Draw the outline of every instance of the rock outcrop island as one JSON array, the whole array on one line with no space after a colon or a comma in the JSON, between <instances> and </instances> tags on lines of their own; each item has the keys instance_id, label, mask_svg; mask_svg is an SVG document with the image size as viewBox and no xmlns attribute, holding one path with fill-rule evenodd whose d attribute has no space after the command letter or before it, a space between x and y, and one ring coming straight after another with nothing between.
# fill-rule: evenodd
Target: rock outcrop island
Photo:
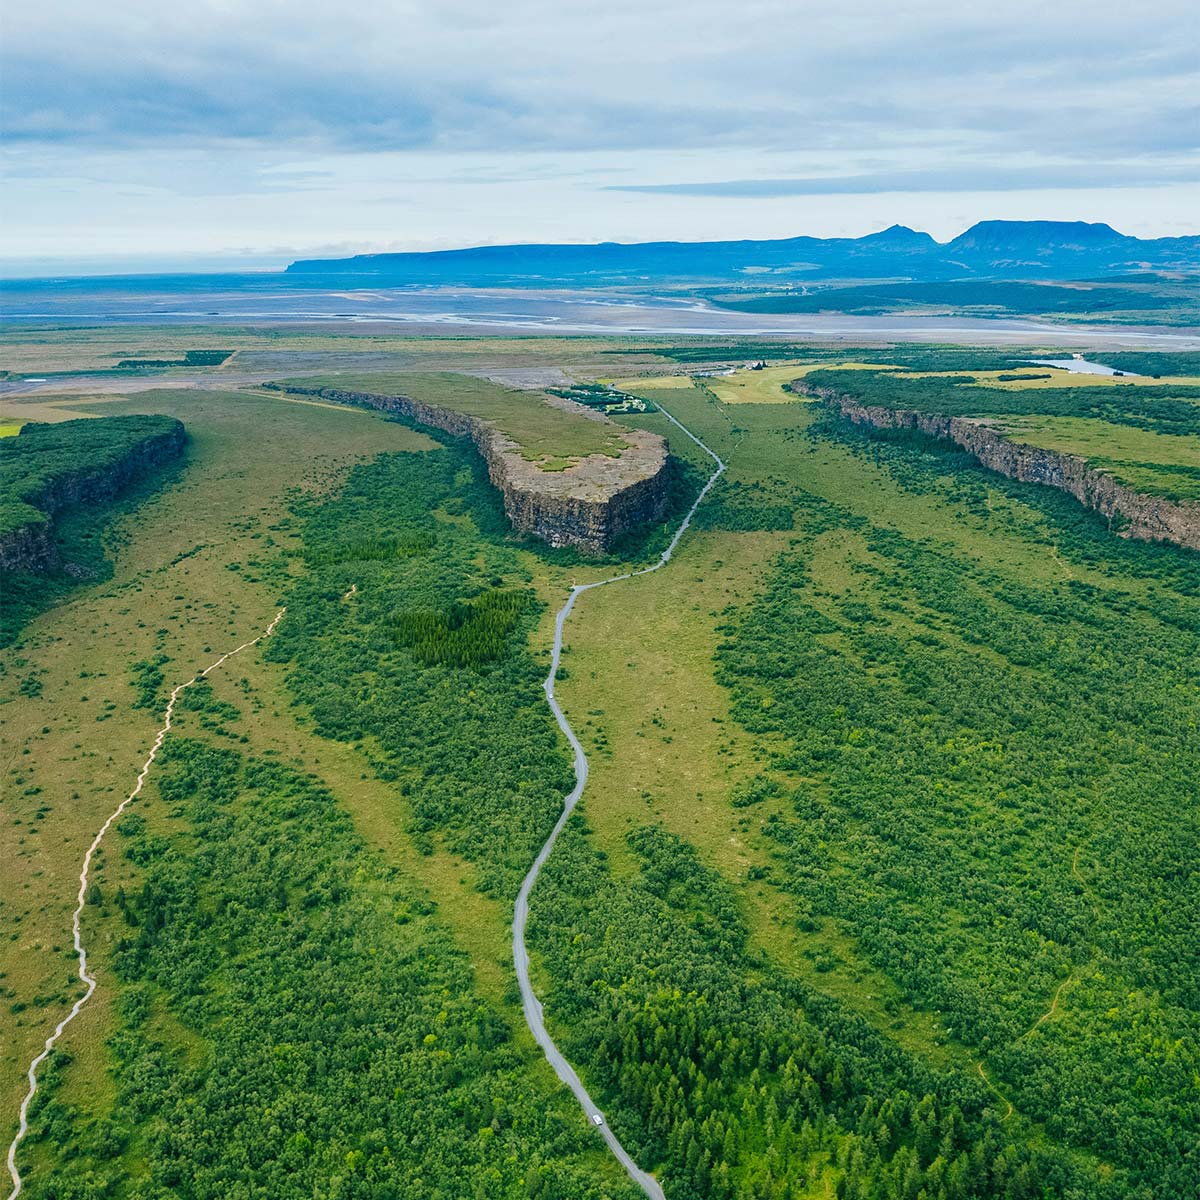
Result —
<instances>
[{"instance_id":1,"label":"rock outcrop island","mask_svg":"<svg viewBox=\"0 0 1200 1200\"><path fill-rule=\"evenodd\" d=\"M623 447L618 454L588 453L567 464L550 469L527 457L519 444L493 421L460 410L447 403L435 403L406 394L400 386L385 394L360 387L309 386L288 381L266 386L294 393L397 413L418 422L473 441L486 463L491 482L502 494L505 512L515 531L530 533L555 547L572 546L592 554L606 553L624 536L665 517L668 503L668 447L665 439L649 431L617 426L602 414L568 400L528 393L527 404L543 403L566 411L579 420L601 422L619 432Z\"/></svg>"}]
</instances>

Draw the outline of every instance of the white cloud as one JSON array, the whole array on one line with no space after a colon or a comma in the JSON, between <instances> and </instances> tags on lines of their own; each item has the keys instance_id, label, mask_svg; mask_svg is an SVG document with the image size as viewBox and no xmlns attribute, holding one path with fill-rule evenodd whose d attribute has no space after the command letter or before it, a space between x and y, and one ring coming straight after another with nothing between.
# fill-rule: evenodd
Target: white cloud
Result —
<instances>
[{"instance_id":1,"label":"white cloud","mask_svg":"<svg viewBox=\"0 0 1200 1200\"><path fill-rule=\"evenodd\" d=\"M342 6L323 0L124 0L118 5L49 0L9 7L0 59L9 174L8 253L56 244L105 252L135 241L169 249L288 245L303 251L327 241L459 244L531 237L587 238L821 233L839 222L868 227L902 219L940 233L953 196L979 196L965 216L1015 215L1024 197L1040 196L1041 215L1090 216L1136 232L1179 232L1200 207L1183 180L1200 174L1196 9L1192 0L1150 0L1142 6L1032 0L984 6L953 0L841 0L834 6L783 0L510 0L369 0ZM612 192L605 185L650 186L856 176L878 192L849 200L778 193L760 198ZM904 179L929 190L901 202L888 190ZM1019 186L996 193L1008 171Z\"/></svg>"}]
</instances>

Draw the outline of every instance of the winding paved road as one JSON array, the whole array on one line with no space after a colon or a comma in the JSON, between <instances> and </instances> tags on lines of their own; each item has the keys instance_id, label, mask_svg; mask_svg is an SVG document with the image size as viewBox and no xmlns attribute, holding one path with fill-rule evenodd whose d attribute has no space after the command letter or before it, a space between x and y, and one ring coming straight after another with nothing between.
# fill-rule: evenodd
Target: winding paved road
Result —
<instances>
[{"instance_id":1,"label":"winding paved road","mask_svg":"<svg viewBox=\"0 0 1200 1200\"><path fill-rule=\"evenodd\" d=\"M717 464L658 561L651 566L598 581L573 587L564 606L557 612L551 666L543 686L551 709L574 754L575 787L564 799L563 811L521 885L516 902L513 924L513 955L527 1025L560 1079L571 1089L590 1121L597 1127L611 1151L630 1176L651 1200L664 1200L662 1189L654 1177L639 1167L614 1134L575 1071L557 1047L545 1027L542 1006L531 985L525 935L531 891L560 834L583 793L588 775L588 762L581 745L555 697L554 684L560 661L565 624L580 595L587 591L657 571L669 562L701 502L726 468L723 460L660 405L661 412Z\"/></svg>"}]
</instances>

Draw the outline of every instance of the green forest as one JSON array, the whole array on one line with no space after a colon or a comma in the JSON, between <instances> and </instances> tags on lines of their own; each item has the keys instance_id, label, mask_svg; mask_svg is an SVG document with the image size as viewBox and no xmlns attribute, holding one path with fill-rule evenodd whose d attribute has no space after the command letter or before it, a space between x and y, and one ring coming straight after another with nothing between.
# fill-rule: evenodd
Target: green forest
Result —
<instances>
[{"instance_id":1,"label":"green forest","mask_svg":"<svg viewBox=\"0 0 1200 1200\"><path fill-rule=\"evenodd\" d=\"M720 306L744 312L785 313L813 313L832 311L866 315L909 310L920 307L986 317L1032 314L1065 319L1095 318L1115 322L1186 324L1195 320L1197 310L1194 281L1161 276L1062 283L1009 280L959 280L932 282L865 283L848 286L806 286L802 293L790 288L748 295L706 292Z\"/></svg>"}]
</instances>

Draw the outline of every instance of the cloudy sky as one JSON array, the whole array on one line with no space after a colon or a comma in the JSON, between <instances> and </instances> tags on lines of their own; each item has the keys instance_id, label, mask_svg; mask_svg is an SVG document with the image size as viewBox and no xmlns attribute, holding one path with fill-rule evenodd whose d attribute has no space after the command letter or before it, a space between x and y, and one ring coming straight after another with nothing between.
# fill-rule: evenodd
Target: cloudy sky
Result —
<instances>
[{"instance_id":1,"label":"cloudy sky","mask_svg":"<svg viewBox=\"0 0 1200 1200\"><path fill-rule=\"evenodd\" d=\"M1194 0L1018 0L986 5L953 0L587 0L354 0L187 0L35 0L8 6L0 52L4 142L1 256L12 273L274 265L301 254L443 247L506 241L859 235L899 220L947 239L975 220L1000 217L1102 220L1142 237L1200 232L1200 11Z\"/></svg>"}]
</instances>

